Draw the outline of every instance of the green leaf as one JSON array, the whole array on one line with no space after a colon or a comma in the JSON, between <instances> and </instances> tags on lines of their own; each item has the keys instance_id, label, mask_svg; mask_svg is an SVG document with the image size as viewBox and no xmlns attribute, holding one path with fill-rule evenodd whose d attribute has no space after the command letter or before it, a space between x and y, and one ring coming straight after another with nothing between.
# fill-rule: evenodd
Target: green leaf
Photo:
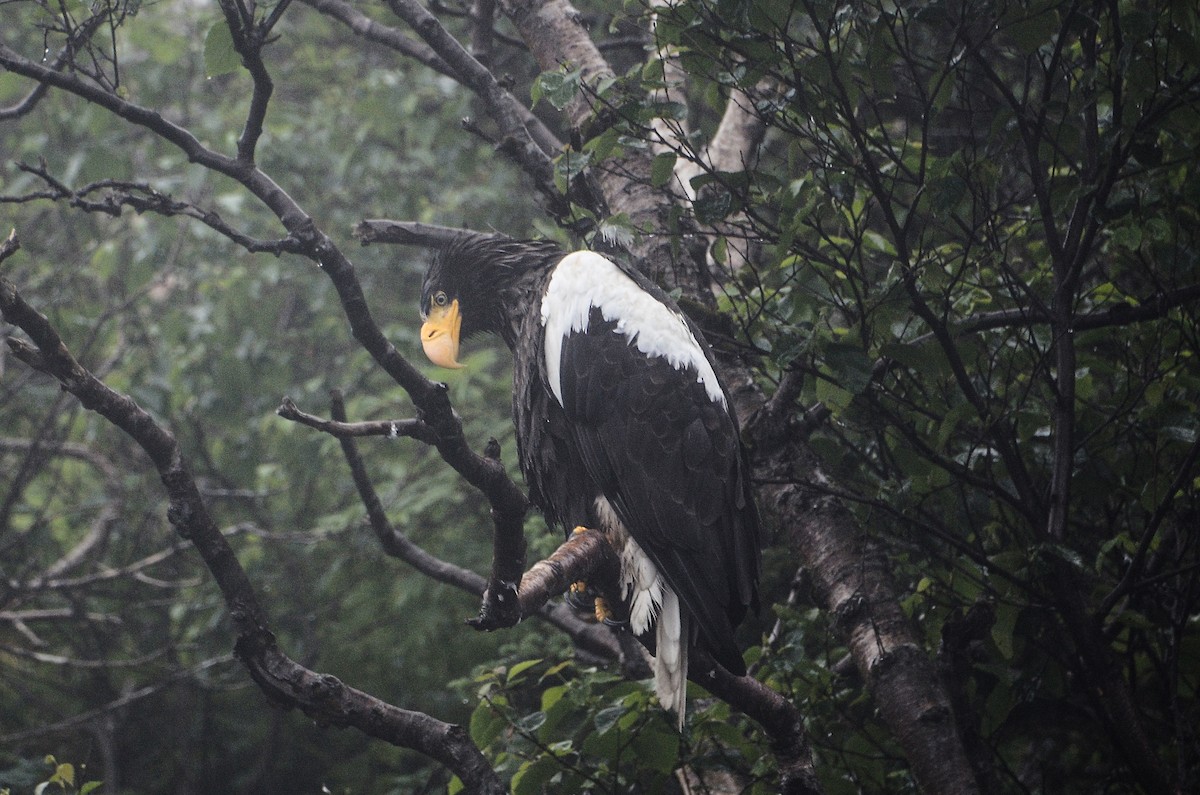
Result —
<instances>
[{"instance_id":1,"label":"green leaf","mask_svg":"<svg viewBox=\"0 0 1200 795\"><path fill-rule=\"evenodd\" d=\"M539 100L545 99L558 110L563 110L578 93L581 75L581 69L568 72L558 70L541 73L531 86L531 99L535 105Z\"/></svg>"},{"instance_id":2,"label":"green leaf","mask_svg":"<svg viewBox=\"0 0 1200 795\"><path fill-rule=\"evenodd\" d=\"M75 770L73 764L69 763L63 763L58 765L54 774L51 778L52 782L68 785L74 788L75 776Z\"/></svg>"},{"instance_id":3,"label":"green leaf","mask_svg":"<svg viewBox=\"0 0 1200 795\"><path fill-rule=\"evenodd\" d=\"M89 781L80 786L79 795L86 795L101 786L103 781Z\"/></svg>"},{"instance_id":4,"label":"green leaf","mask_svg":"<svg viewBox=\"0 0 1200 795\"><path fill-rule=\"evenodd\" d=\"M674 167L678 156L673 152L667 152L657 155L654 159L651 165L651 184L655 187L661 187L667 184L674 174Z\"/></svg>"},{"instance_id":5,"label":"green leaf","mask_svg":"<svg viewBox=\"0 0 1200 795\"><path fill-rule=\"evenodd\" d=\"M871 382L873 363L859 345L839 343L829 343L824 347L823 358L829 373L841 386L852 394L861 394Z\"/></svg>"},{"instance_id":6,"label":"green leaf","mask_svg":"<svg viewBox=\"0 0 1200 795\"><path fill-rule=\"evenodd\" d=\"M1112 229L1110 234L1112 242L1121 247L1133 251L1139 249L1142 243L1142 230L1138 225L1130 224Z\"/></svg>"},{"instance_id":7,"label":"green leaf","mask_svg":"<svg viewBox=\"0 0 1200 795\"><path fill-rule=\"evenodd\" d=\"M726 237L720 236L714 242L711 248L711 254L715 262L723 264L728 264L728 241Z\"/></svg>"},{"instance_id":8,"label":"green leaf","mask_svg":"<svg viewBox=\"0 0 1200 795\"><path fill-rule=\"evenodd\" d=\"M578 152L569 150L564 152L555 159L554 180L556 188L565 194L572 180L586 169L592 161L592 153L588 151Z\"/></svg>"},{"instance_id":9,"label":"green leaf","mask_svg":"<svg viewBox=\"0 0 1200 795\"><path fill-rule=\"evenodd\" d=\"M881 355L898 363L912 370L919 376L932 377L942 368L943 362L933 345L914 345L898 342L892 342L883 346L880 351Z\"/></svg>"},{"instance_id":10,"label":"green leaf","mask_svg":"<svg viewBox=\"0 0 1200 795\"><path fill-rule=\"evenodd\" d=\"M559 685L548 688L543 691L541 698L541 711L548 711L559 702L568 689L568 685Z\"/></svg>"},{"instance_id":11,"label":"green leaf","mask_svg":"<svg viewBox=\"0 0 1200 795\"><path fill-rule=\"evenodd\" d=\"M996 619L991 630L992 637L1001 655L1007 660L1011 660L1014 652L1014 636L1015 626L1020 614L1020 608L1011 604L999 604L996 609Z\"/></svg>"},{"instance_id":12,"label":"green leaf","mask_svg":"<svg viewBox=\"0 0 1200 795\"><path fill-rule=\"evenodd\" d=\"M213 24L206 33L204 53L206 76L210 78L234 72L242 65L240 56L235 49L231 32L225 21L221 20Z\"/></svg>"},{"instance_id":13,"label":"green leaf","mask_svg":"<svg viewBox=\"0 0 1200 795\"><path fill-rule=\"evenodd\" d=\"M542 662L543 658L528 660L516 664L509 670L506 682L511 683L517 682L517 678L526 671Z\"/></svg>"},{"instance_id":14,"label":"green leaf","mask_svg":"<svg viewBox=\"0 0 1200 795\"><path fill-rule=\"evenodd\" d=\"M634 736L631 742L632 747L639 760L648 768L664 774L670 773L678 761L680 736L656 723L650 723L645 729Z\"/></svg>"},{"instance_id":15,"label":"green leaf","mask_svg":"<svg viewBox=\"0 0 1200 795\"><path fill-rule=\"evenodd\" d=\"M611 730L617 722L626 711L624 705L616 705L599 711L594 718L594 724L599 734L604 734Z\"/></svg>"},{"instance_id":16,"label":"green leaf","mask_svg":"<svg viewBox=\"0 0 1200 795\"><path fill-rule=\"evenodd\" d=\"M558 674L572 666L572 660L566 660L549 667L542 675L540 681L543 681L547 678Z\"/></svg>"},{"instance_id":17,"label":"green leaf","mask_svg":"<svg viewBox=\"0 0 1200 795\"><path fill-rule=\"evenodd\" d=\"M513 795L541 795L545 790L545 786L553 775L560 769L558 764L553 757L542 757L524 762L513 777L510 785Z\"/></svg>"},{"instance_id":18,"label":"green leaf","mask_svg":"<svg viewBox=\"0 0 1200 795\"><path fill-rule=\"evenodd\" d=\"M544 725L547 719L547 714L542 711L536 711L525 716L516 722L517 728L523 731L531 733L535 732Z\"/></svg>"},{"instance_id":19,"label":"green leaf","mask_svg":"<svg viewBox=\"0 0 1200 795\"><path fill-rule=\"evenodd\" d=\"M457 795L464 790L464 785L461 779L456 775L454 775L447 786L447 795Z\"/></svg>"},{"instance_id":20,"label":"green leaf","mask_svg":"<svg viewBox=\"0 0 1200 795\"><path fill-rule=\"evenodd\" d=\"M817 399L836 414L849 407L853 394L826 379L817 379L815 391Z\"/></svg>"},{"instance_id":21,"label":"green leaf","mask_svg":"<svg viewBox=\"0 0 1200 795\"><path fill-rule=\"evenodd\" d=\"M619 129L615 127L610 127L603 132L585 142L582 148L584 152L588 153L594 161L599 161L614 155L618 154L623 150L620 144L621 134Z\"/></svg>"},{"instance_id":22,"label":"green leaf","mask_svg":"<svg viewBox=\"0 0 1200 795\"><path fill-rule=\"evenodd\" d=\"M481 702L473 712L469 724L469 733L474 743L481 747L487 746L500 735L507 723L487 702Z\"/></svg>"}]
</instances>

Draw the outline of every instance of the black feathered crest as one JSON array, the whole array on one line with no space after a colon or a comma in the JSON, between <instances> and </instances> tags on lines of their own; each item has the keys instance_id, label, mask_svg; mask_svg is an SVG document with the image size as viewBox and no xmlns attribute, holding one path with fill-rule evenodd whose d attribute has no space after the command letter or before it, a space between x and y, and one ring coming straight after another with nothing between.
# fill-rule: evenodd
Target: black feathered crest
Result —
<instances>
[{"instance_id":1,"label":"black feathered crest","mask_svg":"<svg viewBox=\"0 0 1200 795\"><path fill-rule=\"evenodd\" d=\"M422 287L421 312L428 313L432 296L438 290L444 291L448 296L459 300L463 317L463 336L468 337L479 333L503 331L505 320L500 313L502 302L496 300L498 296L515 288L529 276L539 276L566 253L554 242L542 240L515 239L502 235L478 233L464 233L453 240L438 252L426 273Z\"/></svg>"}]
</instances>

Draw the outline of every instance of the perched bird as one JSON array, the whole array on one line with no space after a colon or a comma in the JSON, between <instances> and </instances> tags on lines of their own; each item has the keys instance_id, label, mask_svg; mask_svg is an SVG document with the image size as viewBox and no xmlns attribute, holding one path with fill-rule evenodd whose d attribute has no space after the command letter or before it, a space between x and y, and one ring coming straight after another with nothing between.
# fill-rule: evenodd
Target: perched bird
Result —
<instances>
[{"instance_id":1,"label":"perched bird","mask_svg":"<svg viewBox=\"0 0 1200 795\"><path fill-rule=\"evenodd\" d=\"M461 340L484 332L497 333L514 353L514 416L519 459L532 499L553 526L602 530L620 560L619 583L600 583L597 592L616 595L610 612L625 621L654 656L655 686L660 702L683 722L689 648L700 647L732 674L743 675L746 669L733 633L749 607L757 610L760 557L760 531L734 415L701 334L664 293L635 270L589 250L566 253L553 243L465 233L439 252L425 275L421 296L422 346L432 363L455 369Z\"/></svg>"}]
</instances>

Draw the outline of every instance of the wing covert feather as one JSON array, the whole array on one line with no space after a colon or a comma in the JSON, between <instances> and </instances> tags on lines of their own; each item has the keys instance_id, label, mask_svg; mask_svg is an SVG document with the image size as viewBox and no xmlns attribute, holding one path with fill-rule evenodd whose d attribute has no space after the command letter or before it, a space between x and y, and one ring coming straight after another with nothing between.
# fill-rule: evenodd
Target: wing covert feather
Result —
<instances>
[{"instance_id":1,"label":"wing covert feather","mask_svg":"<svg viewBox=\"0 0 1200 795\"><path fill-rule=\"evenodd\" d=\"M688 610L699 619L698 628L711 652L734 671L742 667L740 654L733 640L733 628L756 597L754 579L757 570L756 519L743 494L743 467L736 427L724 406L712 400L692 369L677 369L663 357L648 357L631 345L613 321L607 321L594 309L587 330L570 333L563 342L559 369L564 411L586 470L640 546L649 555Z\"/></svg>"}]
</instances>

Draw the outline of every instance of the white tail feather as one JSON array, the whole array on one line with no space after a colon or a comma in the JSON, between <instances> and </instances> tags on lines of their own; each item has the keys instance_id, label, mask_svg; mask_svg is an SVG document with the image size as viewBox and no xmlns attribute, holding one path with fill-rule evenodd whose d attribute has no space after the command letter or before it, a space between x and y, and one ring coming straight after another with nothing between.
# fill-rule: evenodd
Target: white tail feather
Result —
<instances>
[{"instance_id":1,"label":"white tail feather","mask_svg":"<svg viewBox=\"0 0 1200 795\"><path fill-rule=\"evenodd\" d=\"M677 728L682 731L685 719L688 658L688 631L687 618L681 610L677 595L669 588L664 588L663 600L656 628L656 653L654 658L655 684L656 693L663 707L677 714Z\"/></svg>"},{"instance_id":2,"label":"white tail feather","mask_svg":"<svg viewBox=\"0 0 1200 795\"><path fill-rule=\"evenodd\" d=\"M621 580L623 597L629 601L631 630L639 636L649 630L651 623L656 622L655 655L653 659L656 692L663 708L676 713L680 731L684 726L690 628L676 593L666 584L655 565L628 533L607 499L601 496L596 499L595 505L600 522L617 542L621 553Z\"/></svg>"}]
</instances>

